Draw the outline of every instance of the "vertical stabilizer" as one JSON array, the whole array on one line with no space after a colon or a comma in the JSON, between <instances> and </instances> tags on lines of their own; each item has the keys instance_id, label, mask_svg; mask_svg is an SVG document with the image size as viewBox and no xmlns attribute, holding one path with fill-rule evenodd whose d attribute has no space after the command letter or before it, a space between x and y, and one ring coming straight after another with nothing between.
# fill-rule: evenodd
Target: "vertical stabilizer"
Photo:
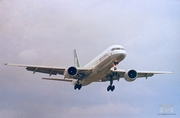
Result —
<instances>
[{"instance_id":1,"label":"vertical stabilizer","mask_svg":"<svg viewBox=\"0 0 180 118\"><path fill-rule=\"evenodd\" d=\"M80 67L80 65L77 54L75 48L74 51L74 66L76 67Z\"/></svg>"}]
</instances>

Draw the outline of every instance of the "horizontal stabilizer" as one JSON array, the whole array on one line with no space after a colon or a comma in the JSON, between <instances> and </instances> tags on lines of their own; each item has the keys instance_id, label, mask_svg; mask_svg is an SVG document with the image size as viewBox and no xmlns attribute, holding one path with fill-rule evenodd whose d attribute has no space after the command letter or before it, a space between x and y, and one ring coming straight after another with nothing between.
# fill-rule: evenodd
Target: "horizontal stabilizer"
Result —
<instances>
[{"instance_id":1,"label":"horizontal stabilizer","mask_svg":"<svg viewBox=\"0 0 180 118\"><path fill-rule=\"evenodd\" d=\"M70 79L66 79L54 78L43 78L41 79L50 80L61 81L72 82L74 80Z\"/></svg>"}]
</instances>

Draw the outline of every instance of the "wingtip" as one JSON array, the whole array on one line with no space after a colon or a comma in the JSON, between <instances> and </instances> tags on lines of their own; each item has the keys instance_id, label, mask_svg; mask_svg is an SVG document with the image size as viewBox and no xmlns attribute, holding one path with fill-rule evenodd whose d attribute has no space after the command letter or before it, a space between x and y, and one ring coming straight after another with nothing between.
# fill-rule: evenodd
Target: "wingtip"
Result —
<instances>
[{"instance_id":1,"label":"wingtip","mask_svg":"<svg viewBox=\"0 0 180 118\"><path fill-rule=\"evenodd\" d=\"M169 71L165 73L171 74L175 72L173 71Z\"/></svg>"},{"instance_id":2,"label":"wingtip","mask_svg":"<svg viewBox=\"0 0 180 118\"><path fill-rule=\"evenodd\" d=\"M175 72L171 71L169 72L165 72L168 74L173 74Z\"/></svg>"}]
</instances>

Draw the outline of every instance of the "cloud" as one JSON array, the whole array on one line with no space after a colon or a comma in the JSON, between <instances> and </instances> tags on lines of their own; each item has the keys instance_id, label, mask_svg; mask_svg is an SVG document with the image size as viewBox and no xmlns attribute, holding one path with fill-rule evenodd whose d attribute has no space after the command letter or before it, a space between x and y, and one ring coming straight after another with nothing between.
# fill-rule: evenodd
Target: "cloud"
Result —
<instances>
[{"instance_id":1,"label":"cloud","mask_svg":"<svg viewBox=\"0 0 180 118\"><path fill-rule=\"evenodd\" d=\"M179 105L179 98L178 94L179 86L179 59L180 55L179 46L180 29L179 16L179 2L173 1L141 1L106 1L98 0L82 1L52 0L54 1L42 0L36 1L34 0L18 1L7 0L0 3L0 61L0 98L1 102L0 109L0 117L11 117L9 118L24 117L28 118L35 117L89 117L139 117L137 116L147 117L147 113L152 118L159 111L158 106L161 103L173 103L177 105L175 109L178 113ZM121 80L118 83L114 82L116 89L114 92L107 92L106 88L110 83L94 83L88 86L83 87L81 91L74 91L73 86L69 83L42 80L42 78L50 75L28 72L23 68L9 67L2 65L7 62L52 66L63 66L67 67L73 64L73 49L77 49L81 64L84 65L90 61L109 46L115 44L119 44L124 46L127 52L127 57L119 64L118 68L123 69L133 68L139 70L172 70L176 72L172 75L156 75L146 81L143 79L138 79L131 83ZM157 105L157 111L154 109Z\"/></svg>"},{"instance_id":2,"label":"cloud","mask_svg":"<svg viewBox=\"0 0 180 118\"><path fill-rule=\"evenodd\" d=\"M71 108L66 112L64 116L67 117L73 117L78 116L83 118L84 117L92 118L93 117L108 117L106 118L112 117L129 116L131 116L139 114L141 112L141 108L125 103L108 103L110 104L98 105L92 105L94 106L90 105L85 107L75 107Z\"/></svg>"},{"instance_id":3,"label":"cloud","mask_svg":"<svg viewBox=\"0 0 180 118\"><path fill-rule=\"evenodd\" d=\"M17 118L21 115L18 115L22 113L21 112L13 109L2 109L4 110L0 110L0 117L13 118Z\"/></svg>"},{"instance_id":4,"label":"cloud","mask_svg":"<svg viewBox=\"0 0 180 118\"><path fill-rule=\"evenodd\" d=\"M27 58L29 62L32 61L37 61L37 58L39 61L40 57L40 54L34 49L28 49L30 50L25 50L19 54L17 58L21 60L27 60Z\"/></svg>"}]
</instances>

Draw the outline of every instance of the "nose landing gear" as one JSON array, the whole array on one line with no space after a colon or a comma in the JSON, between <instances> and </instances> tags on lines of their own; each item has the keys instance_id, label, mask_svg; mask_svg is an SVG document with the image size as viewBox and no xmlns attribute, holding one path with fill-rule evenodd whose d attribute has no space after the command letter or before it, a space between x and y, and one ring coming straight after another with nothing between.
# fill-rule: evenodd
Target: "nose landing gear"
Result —
<instances>
[{"instance_id":1,"label":"nose landing gear","mask_svg":"<svg viewBox=\"0 0 180 118\"><path fill-rule=\"evenodd\" d=\"M117 66L119 62L114 62L114 70L117 70Z\"/></svg>"}]
</instances>

